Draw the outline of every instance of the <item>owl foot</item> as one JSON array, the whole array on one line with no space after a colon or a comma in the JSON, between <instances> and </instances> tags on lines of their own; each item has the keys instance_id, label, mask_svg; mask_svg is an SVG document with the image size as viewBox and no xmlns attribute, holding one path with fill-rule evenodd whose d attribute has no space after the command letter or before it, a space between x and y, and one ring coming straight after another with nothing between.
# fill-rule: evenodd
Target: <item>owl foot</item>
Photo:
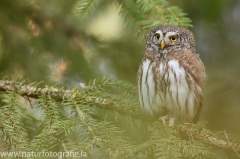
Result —
<instances>
[{"instance_id":1,"label":"owl foot","mask_svg":"<svg viewBox=\"0 0 240 159\"><path fill-rule=\"evenodd\" d=\"M174 126L175 118L171 117L169 119L169 126Z\"/></svg>"},{"instance_id":2,"label":"owl foot","mask_svg":"<svg viewBox=\"0 0 240 159\"><path fill-rule=\"evenodd\" d=\"M159 118L159 119L163 121L164 124L165 122L165 120L169 120L169 126L174 126L174 124L175 118L168 115L164 116L163 116Z\"/></svg>"}]
</instances>

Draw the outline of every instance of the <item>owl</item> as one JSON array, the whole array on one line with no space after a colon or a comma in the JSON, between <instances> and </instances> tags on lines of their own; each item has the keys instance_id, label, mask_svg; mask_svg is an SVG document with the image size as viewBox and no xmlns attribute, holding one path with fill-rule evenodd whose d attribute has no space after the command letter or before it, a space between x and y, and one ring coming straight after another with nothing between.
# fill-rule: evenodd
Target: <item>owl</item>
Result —
<instances>
[{"instance_id":1,"label":"owl","mask_svg":"<svg viewBox=\"0 0 240 159\"><path fill-rule=\"evenodd\" d=\"M187 29L181 27L168 25L162 25L154 28L147 33L146 48L144 57L140 65L138 73L138 90L140 106L146 112L152 115L161 113L163 110L167 111L167 115L165 117L173 120L177 118L186 122L197 122L202 107L205 77L205 69L201 60L195 52L195 41L192 32Z\"/></svg>"}]
</instances>

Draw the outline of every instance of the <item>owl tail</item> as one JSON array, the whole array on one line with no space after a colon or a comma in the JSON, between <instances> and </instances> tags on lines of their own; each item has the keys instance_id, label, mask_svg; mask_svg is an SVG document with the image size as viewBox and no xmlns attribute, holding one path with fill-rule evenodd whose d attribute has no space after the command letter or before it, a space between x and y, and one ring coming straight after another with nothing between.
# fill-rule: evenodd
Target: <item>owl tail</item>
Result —
<instances>
[{"instance_id":1,"label":"owl tail","mask_svg":"<svg viewBox=\"0 0 240 159\"><path fill-rule=\"evenodd\" d=\"M203 103L202 100L201 101L198 107L197 106L197 111L195 117L193 119L193 123L196 124L199 120L200 116Z\"/></svg>"}]
</instances>

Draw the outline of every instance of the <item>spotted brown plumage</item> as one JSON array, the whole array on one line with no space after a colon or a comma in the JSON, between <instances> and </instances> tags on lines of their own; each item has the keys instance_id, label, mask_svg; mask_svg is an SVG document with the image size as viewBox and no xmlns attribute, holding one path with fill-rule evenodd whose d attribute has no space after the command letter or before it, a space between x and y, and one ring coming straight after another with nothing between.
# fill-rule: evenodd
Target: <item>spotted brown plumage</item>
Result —
<instances>
[{"instance_id":1,"label":"spotted brown plumage","mask_svg":"<svg viewBox=\"0 0 240 159\"><path fill-rule=\"evenodd\" d=\"M195 44L194 37L191 31L181 27L166 25L162 25L152 29L147 35L145 55L140 65L138 73L138 84L139 100L141 108L146 112L152 115L161 112L162 109L166 109L174 118L178 118L190 122L198 120L202 105L204 88L205 74L205 69L201 60L195 52Z\"/></svg>"}]
</instances>

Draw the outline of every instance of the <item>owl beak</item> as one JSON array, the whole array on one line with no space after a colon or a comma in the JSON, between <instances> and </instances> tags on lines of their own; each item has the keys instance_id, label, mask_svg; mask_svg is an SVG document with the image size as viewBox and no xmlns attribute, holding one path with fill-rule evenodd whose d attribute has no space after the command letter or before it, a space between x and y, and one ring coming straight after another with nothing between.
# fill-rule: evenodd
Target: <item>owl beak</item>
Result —
<instances>
[{"instance_id":1,"label":"owl beak","mask_svg":"<svg viewBox=\"0 0 240 159\"><path fill-rule=\"evenodd\" d=\"M160 45L162 49L166 46L165 45L164 39L163 41L162 39Z\"/></svg>"}]
</instances>

